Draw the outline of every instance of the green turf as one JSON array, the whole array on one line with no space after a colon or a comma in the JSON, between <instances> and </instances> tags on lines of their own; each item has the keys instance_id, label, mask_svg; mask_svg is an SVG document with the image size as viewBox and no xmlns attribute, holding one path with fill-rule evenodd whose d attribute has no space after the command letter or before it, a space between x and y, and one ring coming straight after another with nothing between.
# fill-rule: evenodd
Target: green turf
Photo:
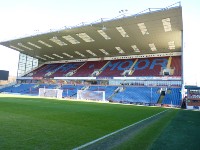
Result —
<instances>
[{"instance_id":1,"label":"green turf","mask_svg":"<svg viewBox=\"0 0 200 150\"><path fill-rule=\"evenodd\" d=\"M164 110L163 108L141 107L130 105L109 104L65 101L49 99L45 99L32 97L16 97L4 95L0 95L0 149L38 149L42 150L51 149L71 149L86 143L107 134L126 126L155 114Z\"/></svg>"},{"instance_id":2,"label":"green turf","mask_svg":"<svg viewBox=\"0 0 200 150\"><path fill-rule=\"evenodd\" d=\"M144 150L148 149L151 145L158 137L163 130L170 122L174 117L178 111L179 110L170 109L172 110L167 111L162 117L152 123L148 126L142 129L141 129L128 140L120 145L114 148L116 150L122 150L120 149L127 150L132 150L130 149L139 150Z\"/></svg>"},{"instance_id":3,"label":"green turf","mask_svg":"<svg viewBox=\"0 0 200 150\"><path fill-rule=\"evenodd\" d=\"M151 150L157 149L164 150L199 150L200 148L200 112L198 111L179 110L179 111L172 121L170 123L162 133L152 145Z\"/></svg>"},{"instance_id":4,"label":"green turf","mask_svg":"<svg viewBox=\"0 0 200 150\"><path fill-rule=\"evenodd\" d=\"M171 109L173 110L168 111L164 116L145 128L140 130L139 132L127 141L122 144L116 148L113 149L118 150L133 150L131 149L138 150L189 150L200 149L200 142L199 144L200 138L200 113L199 111L195 111L181 110Z\"/></svg>"}]
</instances>

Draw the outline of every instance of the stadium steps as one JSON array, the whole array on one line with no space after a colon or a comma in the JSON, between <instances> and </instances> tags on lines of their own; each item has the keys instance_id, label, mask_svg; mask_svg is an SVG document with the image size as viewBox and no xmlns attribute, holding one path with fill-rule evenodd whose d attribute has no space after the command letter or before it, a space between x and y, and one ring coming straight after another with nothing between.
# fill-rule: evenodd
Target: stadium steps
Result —
<instances>
[{"instance_id":1,"label":"stadium steps","mask_svg":"<svg viewBox=\"0 0 200 150\"><path fill-rule=\"evenodd\" d=\"M171 68L172 60L173 58L170 56L168 60L167 68L170 69L170 74L173 75L174 74L174 70L176 70Z\"/></svg>"},{"instance_id":2,"label":"stadium steps","mask_svg":"<svg viewBox=\"0 0 200 150\"><path fill-rule=\"evenodd\" d=\"M165 88L159 88L161 89L157 92L161 94L160 95L157 102L158 104L162 104L166 94L170 94L171 91L169 89Z\"/></svg>"},{"instance_id":3,"label":"stadium steps","mask_svg":"<svg viewBox=\"0 0 200 150\"><path fill-rule=\"evenodd\" d=\"M131 76L134 72L134 67L138 60L138 57L134 62L132 66L128 69L129 71L128 70L128 75ZM121 75L125 77L126 77L127 73L127 70L124 70L124 71Z\"/></svg>"},{"instance_id":4,"label":"stadium steps","mask_svg":"<svg viewBox=\"0 0 200 150\"><path fill-rule=\"evenodd\" d=\"M53 76L53 74L54 74L61 68L66 64L63 64L61 65L52 71L50 72L52 73L47 76Z\"/></svg>"},{"instance_id":5,"label":"stadium steps","mask_svg":"<svg viewBox=\"0 0 200 150\"><path fill-rule=\"evenodd\" d=\"M85 62L75 70L74 69L75 74L74 72L75 75L77 71L88 62Z\"/></svg>"},{"instance_id":6,"label":"stadium steps","mask_svg":"<svg viewBox=\"0 0 200 150\"><path fill-rule=\"evenodd\" d=\"M131 65L130 69L131 71L137 62L138 60L138 57L134 62L132 66Z\"/></svg>"},{"instance_id":7,"label":"stadium steps","mask_svg":"<svg viewBox=\"0 0 200 150\"><path fill-rule=\"evenodd\" d=\"M110 96L109 96L107 100L112 100L112 98L119 92L115 92Z\"/></svg>"},{"instance_id":8,"label":"stadium steps","mask_svg":"<svg viewBox=\"0 0 200 150\"><path fill-rule=\"evenodd\" d=\"M157 102L158 104L162 104L163 100L165 96L164 92L162 91L159 98Z\"/></svg>"},{"instance_id":9,"label":"stadium steps","mask_svg":"<svg viewBox=\"0 0 200 150\"><path fill-rule=\"evenodd\" d=\"M86 90L90 88L89 86L85 86L80 89L81 90Z\"/></svg>"},{"instance_id":10,"label":"stadium steps","mask_svg":"<svg viewBox=\"0 0 200 150\"><path fill-rule=\"evenodd\" d=\"M162 104L166 104L179 105L180 107L181 101L181 91L180 93L181 89L182 88L172 88L168 90L167 91L167 92L163 100Z\"/></svg>"},{"instance_id":11,"label":"stadium steps","mask_svg":"<svg viewBox=\"0 0 200 150\"><path fill-rule=\"evenodd\" d=\"M172 59L171 55L168 60L167 68L170 69L172 60Z\"/></svg>"},{"instance_id":12,"label":"stadium steps","mask_svg":"<svg viewBox=\"0 0 200 150\"><path fill-rule=\"evenodd\" d=\"M133 70L131 74L130 74L131 76L134 72L134 67L138 60L138 57L134 62L132 66L131 66L129 70Z\"/></svg>"},{"instance_id":13,"label":"stadium steps","mask_svg":"<svg viewBox=\"0 0 200 150\"><path fill-rule=\"evenodd\" d=\"M108 100L112 100L113 96L114 98L115 96L116 95L120 92L122 92L126 89L122 89L122 87L117 87L117 89L115 89L113 93L106 99Z\"/></svg>"},{"instance_id":14,"label":"stadium steps","mask_svg":"<svg viewBox=\"0 0 200 150\"><path fill-rule=\"evenodd\" d=\"M100 71L98 75L96 76L98 76L102 73L104 69L110 62L109 60L99 71Z\"/></svg>"},{"instance_id":15,"label":"stadium steps","mask_svg":"<svg viewBox=\"0 0 200 150\"><path fill-rule=\"evenodd\" d=\"M103 66L107 63L107 59L106 61L87 61L84 66L83 66L76 72L77 73L73 75L79 77L92 77L94 74L94 76L98 75L100 71L99 71L102 67Z\"/></svg>"}]
</instances>

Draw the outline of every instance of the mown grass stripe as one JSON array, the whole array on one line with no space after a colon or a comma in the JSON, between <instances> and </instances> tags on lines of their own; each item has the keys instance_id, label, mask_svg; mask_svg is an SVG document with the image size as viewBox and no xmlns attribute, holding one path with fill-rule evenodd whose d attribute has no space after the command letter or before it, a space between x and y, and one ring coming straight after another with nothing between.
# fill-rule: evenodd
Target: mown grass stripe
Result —
<instances>
[{"instance_id":1,"label":"mown grass stripe","mask_svg":"<svg viewBox=\"0 0 200 150\"><path fill-rule=\"evenodd\" d=\"M139 121L130 125L115 131L111 133L97 139L82 145L73 149L74 150L78 150L84 148L97 142L110 136L120 132L131 127L136 125L145 121L161 114L169 110L170 109L167 109L154 115Z\"/></svg>"}]
</instances>

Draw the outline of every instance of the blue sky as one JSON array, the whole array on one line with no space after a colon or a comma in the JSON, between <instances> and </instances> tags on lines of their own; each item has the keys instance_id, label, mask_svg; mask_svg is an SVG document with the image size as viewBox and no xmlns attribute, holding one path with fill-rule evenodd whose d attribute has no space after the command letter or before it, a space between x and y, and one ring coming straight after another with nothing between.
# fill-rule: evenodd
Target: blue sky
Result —
<instances>
[{"instance_id":1,"label":"blue sky","mask_svg":"<svg viewBox=\"0 0 200 150\"><path fill-rule=\"evenodd\" d=\"M148 8L163 8L172 4L179 2L174 0L7 0L1 2L0 9L0 41L9 40L17 37L21 37L28 34L34 34L37 30L42 31L47 31L51 29L78 24L82 22L92 22L101 18L112 18L120 15L119 12L121 10L127 9L129 14L134 14L139 12ZM200 31L199 32L200 22L200 10L199 8L200 4L200 0L180 0L183 9L184 41L184 78L186 84L196 84L200 85L200 71L199 66L200 62L199 55L200 48L199 47L199 39L198 39ZM15 51L2 46L0 46L0 70L9 70L11 75L17 75L18 52Z\"/></svg>"}]
</instances>

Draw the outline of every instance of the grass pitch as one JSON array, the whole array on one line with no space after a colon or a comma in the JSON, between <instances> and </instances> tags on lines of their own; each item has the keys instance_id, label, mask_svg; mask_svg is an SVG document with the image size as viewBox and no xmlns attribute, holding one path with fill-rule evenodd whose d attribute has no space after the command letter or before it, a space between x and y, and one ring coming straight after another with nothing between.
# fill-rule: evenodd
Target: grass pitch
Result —
<instances>
[{"instance_id":1,"label":"grass pitch","mask_svg":"<svg viewBox=\"0 0 200 150\"><path fill-rule=\"evenodd\" d=\"M142 107L138 107L130 105L120 105L86 102L67 101L30 97L22 97L24 96L17 97L0 95L0 102L0 149L67 149L71 149L73 148L91 141L121 128L127 126L164 110L163 108Z\"/></svg>"},{"instance_id":2,"label":"grass pitch","mask_svg":"<svg viewBox=\"0 0 200 150\"><path fill-rule=\"evenodd\" d=\"M0 149L6 150L15 149L36 149L40 150L53 149L71 149L87 143L112 132L149 117L166 109L162 108L127 105L86 102L48 99L44 98L6 95L0 95ZM200 145L198 141L200 140L200 119L200 112L172 109L160 118L150 124L146 127L139 130L138 132L123 143L113 149L138 149L142 150L149 149L182 149L180 150L189 149L200 149Z\"/></svg>"}]
</instances>

